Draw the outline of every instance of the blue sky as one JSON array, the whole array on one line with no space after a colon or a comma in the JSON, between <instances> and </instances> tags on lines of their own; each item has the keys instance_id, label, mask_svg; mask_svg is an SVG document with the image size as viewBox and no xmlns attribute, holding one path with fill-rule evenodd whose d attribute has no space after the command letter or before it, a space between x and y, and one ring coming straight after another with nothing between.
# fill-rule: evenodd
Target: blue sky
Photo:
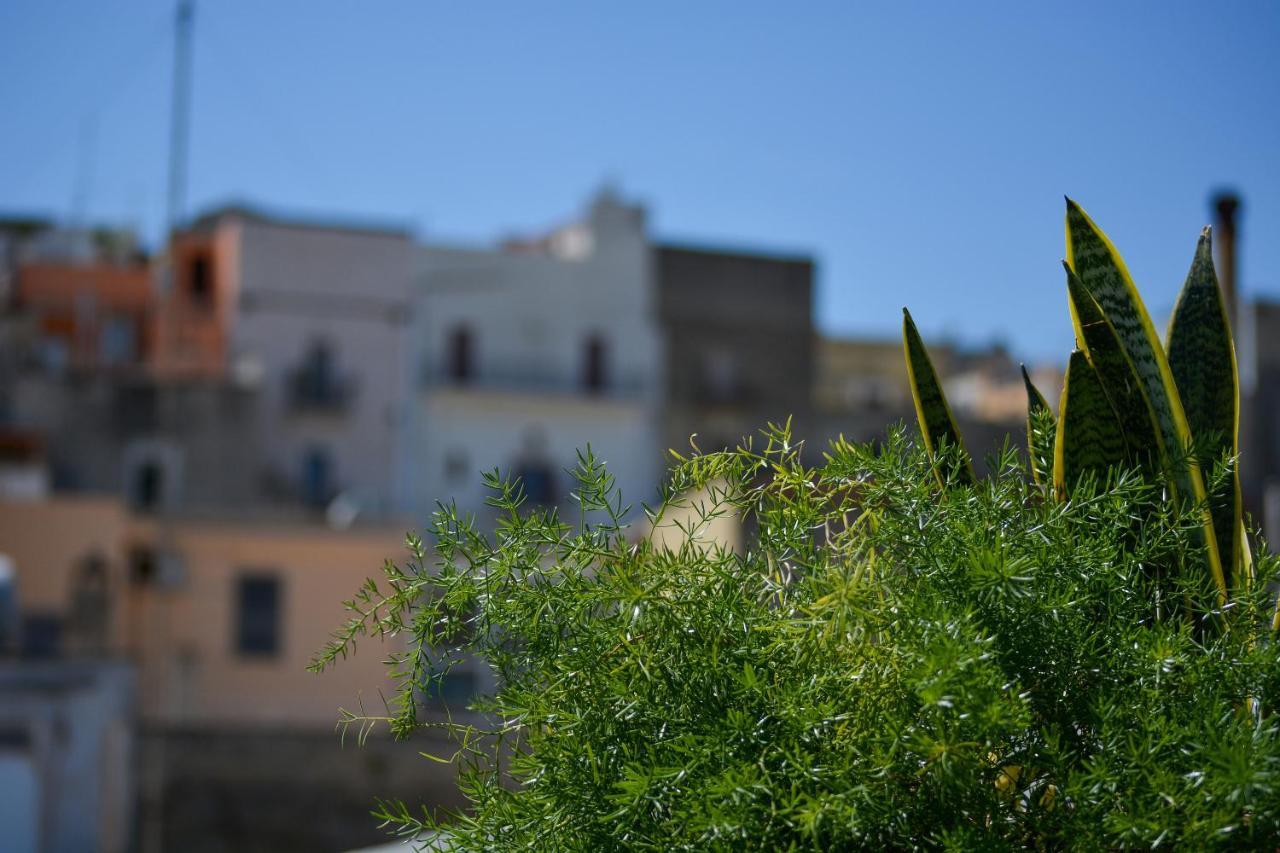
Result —
<instances>
[{"instance_id":1,"label":"blue sky","mask_svg":"<svg viewBox=\"0 0 1280 853\"><path fill-rule=\"evenodd\" d=\"M826 332L895 334L905 303L926 335L952 334L974 343L1002 338L1029 359L1063 359L1072 344L1060 266L1062 194L1075 196L1119 244L1161 327L1188 265L1213 189L1231 185L1244 195L1242 286L1280 296L1280 3L1260 1L1223 4L1167 2L1040 4L656 2L638 3L491 3L205 0L197 9L189 209L236 197L287 211L396 220L435 237L482 241L566 219L606 179L649 205L660 237L815 254L819 264L818 321ZM91 219L137 223L154 236L163 217L172 0L8 0L0 5L0 210L70 215L79 172Z\"/></svg>"}]
</instances>

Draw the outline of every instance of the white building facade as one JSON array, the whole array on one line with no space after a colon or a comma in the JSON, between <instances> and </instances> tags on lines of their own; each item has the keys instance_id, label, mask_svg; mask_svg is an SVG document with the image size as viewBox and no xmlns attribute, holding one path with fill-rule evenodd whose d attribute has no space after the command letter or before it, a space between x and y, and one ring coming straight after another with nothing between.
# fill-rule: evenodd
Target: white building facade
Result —
<instances>
[{"instance_id":1,"label":"white building facade","mask_svg":"<svg viewBox=\"0 0 1280 853\"><path fill-rule=\"evenodd\" d=\"M577 466L577 452L589 447L608 467L635 515L641 502L653 503L662 466L658 438L662 388L662 348L651 256L643 211L606 192L596 198L583 218L537 241L478 251L428 245L419 248L413 327L416 390L412 407L409 446L400 489L403 505L424 523L439 501L456 501L460 510L486 518L481 472L496 469L521 478L531 503L567 506L574 483L566 471Z\"/></svg>"}]
</instances>

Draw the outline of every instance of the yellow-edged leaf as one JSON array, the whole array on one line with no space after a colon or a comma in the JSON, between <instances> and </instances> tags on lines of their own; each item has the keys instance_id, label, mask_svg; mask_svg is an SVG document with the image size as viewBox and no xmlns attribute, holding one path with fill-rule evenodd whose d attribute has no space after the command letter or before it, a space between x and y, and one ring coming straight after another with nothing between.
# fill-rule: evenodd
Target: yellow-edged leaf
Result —
<instances>
[{"instance_id":1,"label":"yellow-edged leaf","mask_svg":"<svg viewBox=\"0 0 1280 853\"><path fill-rule=\"evenodd\" d=\"M1033 480L1042 487L1052 481L1056 423L1046 399L1034 385L1024 365L1020 365L1021 372L1028 399L1028 410L1026 427L1028 452Z\"/></svg>"},{"instance_id":2,"label":"yellow-edged leaf","mask_svg":"<svg viewBox=\"0 0 1280 853\"><path fill-rule=\"evenodd\" d=\"M1206 226L1199 239L1193 261L1171 318L1167 336L1168 360L1184 409L1188 425L1206 470L1227 456L1233 459L1238 455L1239 403L1238 371L1229 320L1213 264L1210 231ZM1240 530L1242 523L1242 502L1239 470L1234 467L1231 476L1216 488L1210 487L1209 501L1228 588L1243 571Z\"/></svg>"},{"instance_id":3,"label":"yellow-edged leaf","mask_svg":"<svg viewBox=\"0 0 1280 853\"><path fill-rule=\"evenodd\" d=\"M944 444L959 451L960 461L955 471L936 470L940 481L945 485L949 477L969 484L976 480L970 459L964 448L960 433L924 344L908 311L904 308L903 334L906 363L915 407L926 449L936 460L940 446Z\"/></svg>"},{"instance_id":4,"label":"yellow-edged leaf","mask_svg":"<svg viewBox=\"0 0 1280 853\"><path fill-rule=\"evenodd\" d=\"M1083 476L1091 472L1101 479L1109 469L1125 463L1126 448L1120 424L1104 392L1097 373L1082 350L1074 350L1070 356L1059 408L1059 423L1056 436L1054 459L1054 488L1059 497L1065 499Z\"/></svg>"},{"instance_id":5,"label":"yellow-edged leaf","mask_svg":"<svg viewBox=\"0 0 1280 853\"><path fill-rule=\"evenodd\" d=\"M1169 474L1172 488L1182 499L1198 505L1206 504L1206 490L1199 466L1187 453L1191 445L1191 435L1168 361L1154 327L1123 260L1108 238L1076 203L1067 198L1066 224L1068 264L1111 324L1138 380L1156 424L1161 464ZM1206 505L1201 518L1200 539L1204 547L1206 570L1216 585L1221 599L1225 600L1227 587L1216 539L1212 515Z\"/></svg>"}]
</instances>

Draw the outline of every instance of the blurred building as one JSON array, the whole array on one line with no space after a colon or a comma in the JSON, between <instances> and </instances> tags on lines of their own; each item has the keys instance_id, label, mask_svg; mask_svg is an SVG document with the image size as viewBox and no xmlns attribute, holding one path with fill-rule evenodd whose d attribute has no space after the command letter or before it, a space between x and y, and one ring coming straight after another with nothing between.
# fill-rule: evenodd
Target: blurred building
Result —
<instances>
[{"instance_id":1,"label":"blurred building","mask_svg":"<svg viewBox=\"0 0 1280 853\"><path fill-rule=\"evenodd\" d=\"M819 340L815 400L821 435L828 439L841 435L854 442L881 439L891 425L901 423L914 427L916 418L901 339L824 339ZM1020 366L1003 346L965 347L945 341L928 343L929 353L967 446L979 469L985 468L985 457L999 450L1007 439L1020 449L1024 443L1027 396ZM1063 371L1058 365L1038 365L1029 371L1036 386L1056 410L1063 383Z\"/></svg>"},{"instance_id":2,"label":"blurred building","mask_svg":"<svg viewBox=\"0 0 1280 853\"><path fill-rule=\"evenodd\" d=\"M13 852L79 853L83 851L122 853L131 849L136 779L132 671L121 662L48 660L15 662L0 660L0 847Z\"/></svg>"},{"instance_id":3,"label":"blurred building","mask_svg":"<svg viewBox=\"0 0 1280 853\"><path fill-rule=\"evenodd\" d=\"M357 655L321 678L305 673L305 664L346 617L342 604L388 559L402 559L404 531L423 528L436 501L451 501L488 522L479 472L497 468L520 477L530 503L567 506L578 451L590 446L633 507L656 496L667 448L719 450L786 418L815 457L835 434L874 439L893 421L913 418L899 342L820 338L813 325L814 260L654 241L643 208L604 190L574 220L542 236L476 248L419 240L401 228L270 215L244 207L223 207L196 220L151 260L117 232L63 231L47 223L0 220L0 260L8 285L0 315L0 557L9 570L0 589L0 651L18 660L11 683L26 686L0 696L1 781L7 730L39 773L63 760L43 746L41 720L79 712L16 698L65 676L101 700L103 719L121 723L140 806L124 835L141 850L313 850L356 846L378 838L367 808L378 794L439 805L458 801L451 772L383 739L344 749L332 730L340 707L382 714L387 656L402 640L362 642ZM1020 426L1025 394L1008 353L941 346L933 352L975 451ZM462 666L427 704L456 714L488 675ZM729 523L711 534L742 546L741 531ZM445 749L427 733L419 750Z\"/></svg>"},{"instance_id":4,"label":"blurred building","mask_svg":"<svg viewBox=\"0 0 1280 853\"><path fill-rule=\"evenodd\" d=\"M384 518L394 510L394 490L404 442L406 338L414 244L407 232L394 228L272 217L241 208L230 208L205 215L175 243L172 286L164 303L160 369L167 374L221 375L236 386L255 390L258 402L248 416L259 458L256 474L263 501L321 509L341 494L353 511Z\"/></svg>"},{"instance_id":5,"label":"blurred building","mask_svg":"<svg viewBox=\"0 0 1280 853\"><path fill-rule=\"evenodd\" d=\"M119 816L128 838L147 850L312 850L371 842L379 835L366 816L374 794L453 802L452 775L375 735L366 750L354 749L354 730L345 748L333 730L339 708L383 714L382 698L392 692L383 661L399 644L371 639L341 666L320 677L304 671L307 663L346 617L342 604L383 561L402 552L402 528L370 525L337 532L308 522L248 521L186 517L161 520L132 512L117 498L67 496L41 501L0 502L0 547L13 571L6 595L17 615L16 662L0 668L0 685L50 683L63 671L107 679L130 697L124 711L104 716L92 726L116 721L138 789L138 826L130 788L118 789L129 805ZM0 732L13 731L15 741L34 743L41 719L61 712L39 706L6 689L0 691ZM95 675L98 661L133 662L137 689L127 689L134 676ZM458 670L448 688L454 701L476 690L474 670ZM67 717L78 738L91 736L94 727ZM67 797L73 789L60 782L52 788ZM314 811L316 819L299 823L297 815ZM434 748L429 737L419 748Z\"/></svg>"},{"instance_id":6,"label":"blurred building","mask_svg":"<svg viewBox=\"0 0 1280 853\"><path fill-rule=\"evenodd\" d=\"M659 245L654 252L661 321L666 346L662 446L688 454L691 440L704 452L737 446L744 437L755 437L769 422L781 424L791 417L796 438L812 437L815 332L812 318L814 263L810 258L778 256L691 246Z\"/></svg>"},{"instance_id":7,"label":"blurred building","mask_svg":"<svg viewBox=\"0 0 1280 853\"><path fill-rule=\"evenodd\" d=\"M486 514L480 472L497 468L520 477L529 500L536 505L566 505L574 485L566 471L577 467L577 451L589 448L606 463L629 501L652 500L660 472L659 424L663 399L662 336L644 211L606 191L594 199L583 217L537 240L511 241L491 249L464 249L428 244L420 249L414 316L415 377L412 436L403 470L405 502L423 520L437 501L455 500L463 511Z\"/></svg>"}]
</instances>

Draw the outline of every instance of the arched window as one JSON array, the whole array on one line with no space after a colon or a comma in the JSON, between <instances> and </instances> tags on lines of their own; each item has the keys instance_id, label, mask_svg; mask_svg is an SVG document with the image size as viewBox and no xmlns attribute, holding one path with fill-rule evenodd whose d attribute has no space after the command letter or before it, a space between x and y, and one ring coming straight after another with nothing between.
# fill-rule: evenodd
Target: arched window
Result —
<instances>
[{"instance_id":1,"label":"arched window","mask_svg":"<svg viewBox=\"0 0 1280 853\"><path fill-rule=\"evenodd\" d=\"M456 383L461 384L468 382L473 378L474 364L474 347L473 334L467 325L459 325L451 329L448 336L447 363L447 376Z\"/></svg>"},{"instance_id":2,"label":"arched window","mask_svg":"<svg viewBox=\"0 0 1280 853\"><path fill-rule=\"evenodd\" d=\"M598 393L604 390L607 384L607 346L602 336L597 334L591 334L585 344L582 377L582 384L585 390L592 393Z\"/></svg>"}]
</instances>

